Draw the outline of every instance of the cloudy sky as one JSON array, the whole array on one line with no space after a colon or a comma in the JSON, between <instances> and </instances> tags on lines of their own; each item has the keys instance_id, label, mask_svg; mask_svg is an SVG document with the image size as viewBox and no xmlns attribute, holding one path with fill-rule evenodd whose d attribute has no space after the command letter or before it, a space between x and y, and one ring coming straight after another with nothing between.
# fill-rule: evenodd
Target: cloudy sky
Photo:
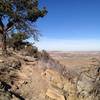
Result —
<instances>
[{"instance_id":1,"label":"cloudy sky","mask_svg":"<svg viewBox=\"0 0 100 100\"><path fill-rule=\"evenodd\" d=\"M100 0L40 0L41 5L46 5L48 10L48 13L46 17L39 19L37 23L36 24L40 32L43 36L41 38L39 43L37 43L40 49L53 50L58 50L71 51L73 50L78 51L82 50L83 51L93 51L100 50Z\"/></svg>"}]
</instances>

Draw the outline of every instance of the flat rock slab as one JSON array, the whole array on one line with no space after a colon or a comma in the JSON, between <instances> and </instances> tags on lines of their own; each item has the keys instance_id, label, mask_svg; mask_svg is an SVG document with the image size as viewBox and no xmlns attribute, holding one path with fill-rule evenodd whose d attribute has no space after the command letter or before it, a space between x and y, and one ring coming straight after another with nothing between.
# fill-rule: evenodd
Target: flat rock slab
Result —
<instances>
[{"instance_id":1,"label":"flat rock slab","mask_svg":"<svg viewBox=\"0 0 100 100\"><path fill-rule=\"evenodd\" d=\"M36 58L28 56L25 56L24 60L27 61L32 62L36 61Z\"/></svg>"},{"instance_id":2,"label":"flat rock slab","mask_svg":"<svg viewBox=\"0 0 100 100\"><path fill-rule=\"evenodd\" d=\"M52 99L57 100L65 100L65 97L57 91L54 89L48 89L46 93L46 97L47 96Z\"/></svg>"}]
</instances>

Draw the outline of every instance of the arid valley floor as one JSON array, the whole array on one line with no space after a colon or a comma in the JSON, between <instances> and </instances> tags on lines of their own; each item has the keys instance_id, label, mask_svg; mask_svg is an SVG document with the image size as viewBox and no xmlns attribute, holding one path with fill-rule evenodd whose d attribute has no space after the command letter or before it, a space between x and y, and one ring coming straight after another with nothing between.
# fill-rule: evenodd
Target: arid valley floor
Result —
<instances>
[{"instance_id":1,"label":"arid valley floor","mask_svg":"<svg viewBox=\"0 0 100 100\"><path fill-rule=\"evenodd\" d=\"M93 64L93 60L97 60L95 59L100 60L100 51L71 51L67 52L66 50L66 52L60 51L53 51L48 53L52 56L50 57L52 57L57 60L62 64L66 66L68 69L72 69L74 71L80 71L85 68L88 67Z\"/></svg>"}]
</instances>

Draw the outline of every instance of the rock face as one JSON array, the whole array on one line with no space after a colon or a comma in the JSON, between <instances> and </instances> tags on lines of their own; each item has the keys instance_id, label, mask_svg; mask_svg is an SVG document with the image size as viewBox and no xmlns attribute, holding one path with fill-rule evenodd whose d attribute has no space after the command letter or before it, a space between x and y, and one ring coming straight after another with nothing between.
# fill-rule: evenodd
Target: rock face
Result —
<instances>
[{"instance_id":1,"label":"rock face","mask_svg":"<svg viewBox=\"0 0 100 100\"><path fill-rule=\"evenodd\" d=\"M93 66L93 68L92 68L88 71L86 71L82 73L81 74L79 78L77 86L77 90L79 95L77 96L79 96L79 100L100 100L100 72L98 71L99 67L100 66Z\"/></svg>"},{"instance_id":2,"label":"rock face","mask_svg":"<svg viewBox=\"0 0 100 100\"><path fill-rule=\"evenodd\" d=\"M42 77L46 79L49 83L49 87L46 93L46 96L49 96L47 97L53 99L58 100L76 100L76 91L75 84L70 81L66 79L61 75L57 72L53 70L49 69L47 69L43 74L42 72Z\"/></svg>"},{"instance_id":3,"label":"rock face","mask_svg":"<svg viewBox=\"0 0 100 100\"><path fill-rule=\"evenodd\" d=\"M0 66L0 72L1 72L0 76L0 80L3 81L3 80L8 81L12 79L10 78L14 79L12 78L16 77L16 71L20 70L21 66L21 62L17 59L16 60L14 59L9 60L5 59L3 59L2 61L1 59Z\"/></svg>"},{"instance_id":4,"label":"rock face","mask_svg":"<svg viewBox=\"0 0 100 100\"><path fill-rule=\"evenodd\" d=\"M15 95L16 95L16 93L15 93L11 91L12 87L12 86L17 78L18 78L17 72L19 71L21 67L21 63L18 59L12 58L5 58L1 56L0 61L0 100L12 100L12 96ZM17 97L18 96L21 96L19 95L17 93Z\"/></svg>"},{"instance_id":5,"label":"rock face","mask_svg":"<svg viewBox=\"0 0 100 100\"><path fill-rule=\"evenodd\" d=\"M55 71L50 69L47 69L43 74L42 72L42 77L49 82L49 86L47 92L46 91L46 96L52 100L54 99L55 100L100 100L100 72L99 68L100 68L99 66L94 66L90 68L89 69L89 70L84 71L75 79L73 79L73 81L67 79L62 76L62 75Z\"/></svg>"}]
</instances>

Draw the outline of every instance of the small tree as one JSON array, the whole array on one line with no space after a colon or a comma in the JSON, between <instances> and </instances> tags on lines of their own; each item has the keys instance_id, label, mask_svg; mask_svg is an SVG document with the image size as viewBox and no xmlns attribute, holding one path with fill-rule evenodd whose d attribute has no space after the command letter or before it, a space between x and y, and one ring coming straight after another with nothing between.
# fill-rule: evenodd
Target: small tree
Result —
<instances>
[{"instance_id":1,"label":"small tree","mask_svg":"<svg viewBox=\"0 0 100 100\"><path fill-rule=\"evenodd\" d=\"M14 50L16 49L19 50L17 49L22 49L24 45L25 46L28 42L24 41L30 37L26 34L24 33L13 33L13 35L12 33L10 37L8 37L7 42L7 44L9 48L13 48Z\"/></svg>"},{"instance_id":2,"label":"small tree","mask_svg":"<svg viewBox=\"0 0 100 100\"><path fill-rule=\"evenodd\" d=\"M3 44L2 48L4 55L6 52L6 36L12 33L13 32L17 31L18 32L22 32L26 33L31 36L34 36L32 37L36 40L38 35L37 32L38 31L34 29L33 25L35 21L38 21L36 20L40 17L44 17L46 15L47 11L45 7L42 8L44 9L39 9L39 5L38 7L39 3L38 0L0 0L0 37L2 37L2 46Z\"/></svg>"}]
</instances>

